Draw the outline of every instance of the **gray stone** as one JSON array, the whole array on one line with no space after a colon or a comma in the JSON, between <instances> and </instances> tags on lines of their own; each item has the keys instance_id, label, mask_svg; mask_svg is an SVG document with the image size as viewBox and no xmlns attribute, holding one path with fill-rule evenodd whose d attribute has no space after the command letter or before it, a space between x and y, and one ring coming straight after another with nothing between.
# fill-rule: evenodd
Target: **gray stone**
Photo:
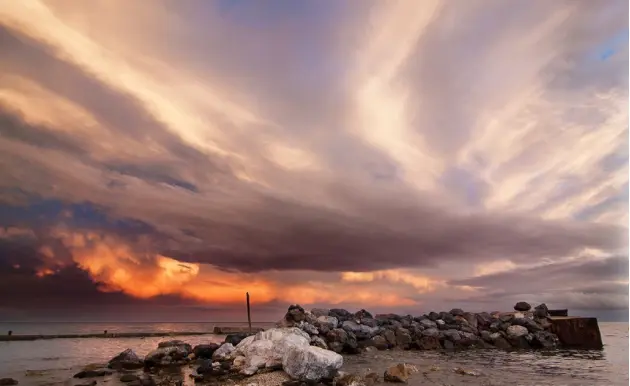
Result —
<instances>
[{"instance_id":1,"label":"gray stone","mask_svg":"<svg viewBox=\"0 0 630 386\"><path fill-rule=\"evenodd\" d=\"M529 303L525 302L519 302L515 304L514 309L517 311L528 311L531 309L531 305Z\"/></svg>"},{"instance_id":2,"label":"gray stone","mask_svg":"<svg viewBox=\"0 0 630 386\"><path fill-rule=\"evenodd\" d=\"M282 360L282 368L290 377L297 380L315 382L324 379L332 379L343 365L343 357L337 353L314 346L302 347L297 347L293 346L285 354Z\"/></svg>"},{"instance_id":3,"label":"gray stone","mask_svg":"<svg viewBox=\"0 0 630 386\"><path fill-rule=\"evenodd\" d=\"M320 326L325 326L330 330L334 329L338 327L338 322L337 318L330 316L323 315L318 317L317 318L317 324Z\"/></svg>"},{"instance_id":4,"label":"gray stone","mask_svg":"<svg viewBox=\"0 0 630 386\"><path fill-rule=\"evenodd\" d=\"M525 336L528 332L527 328L517 325L512 325L507 328L507 334L509 339L519 338Z\"/></svg>"},{"instance_id":5,"label":"gray stone","mask_svg":"<svg viewBox=\"0 0 630 386\"><path fill-rule=\"evenodd\" d=\"M312 314L317 318L318 318L321 316L329 316L329 309L317 308L313 308L311 311Z\"/></svg>"},{"instance_id":6,"label":"gray stone","mask_svg":"<svg viewBox=\"0 0 630 386\"><path fill-rule=\"evenodd\" d=\"M424 320L420 320L419 323L422 327L426 329L431 328L437 328L437 323L434 321L427 319L422 319Z\"/></svg>"},{"instance_id":7,"label":"gray stone","mask_svg":"<svg viewBox=\"0 0 630 386\"><path fill-rule=\"evenodd\" d=\"M409 331L407 329L403 328L397 328L395 332L396 338L396 345L400 348L405 349L409 349L412 341L411 335Z\"/></svg>"},{"instance_id":8,"label":"gray stone","mask_svg":"<svg viewBox=\"0 0 630 386\"><path fill-rule=\"evenodd\" d=\"M371 338L371 344L379 350L385 350L389 348L389 345L386 338L380 335L378 335Z\"/></svg>"},{"instance_id":9,"label":"gray stone","mask_svg":"<svg viewBox=\"0 0 630 386\"><path fill-rule=\"evenodd\" d=\"M459 331L450 329L451 330L447 330L443 331L445 338L451 341L456 342L460 340L461 338Z\"/></svg>"},{"instance_id":10,"label":"gray stone","mask_svg":"<svg viewBox=\"0 0 630 386\"><path fill-rule=\"evenodd\" d=\"M314 346L319 347L323 349L328 349L328 346L323 338L319 336L313 336L312 338L311 336L311 340L310 344Z\"/></svg>"},{"instance_id":11,"label":"gray stone","mask_svg":"<svg viewBox=\"0 0 630 386\"><path fill-rule=\"evenodd\" d=\"M431 328L424 330L422 333L423 336L432 336L436 337L439 335L439 331L437 329L433 328Z\"/></svg>"}]
</instances>

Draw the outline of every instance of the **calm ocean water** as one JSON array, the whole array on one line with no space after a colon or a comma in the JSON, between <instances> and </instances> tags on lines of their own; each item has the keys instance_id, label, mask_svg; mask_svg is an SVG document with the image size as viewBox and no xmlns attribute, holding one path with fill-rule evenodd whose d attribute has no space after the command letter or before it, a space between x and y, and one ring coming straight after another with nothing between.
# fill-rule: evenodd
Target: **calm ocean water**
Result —
<instances>
[{"instance_id":1,"label":"calm ocean water","mask_svg":"<svg viewBox=\"0 0 630 386\"><path fill-rule=\"evenodd\" d=\"M410 386L430 383L456 385L502 385L509 384L514 386L555 385L628 385L628 323L599 323L605 346L604 350L596 351L560 350L552 352L506 352L495 350L479 350L454 353L399 351L373 352L345 358L344 371L384 371L387 365L403 362L415 364L421 371L433 370L424 375L416 373L410 382ZM104 362L126 348L131 348L141 355L145 355L166 338L106 338L60 339L16 342L0 342L0 377L13 377L26 386L61 385L70 386L78 382L69 378L87 364ZM212 331L212 323L53 323L40 324L30 323L0 323L0 331L14 330L14 334L47 334L116 332L181 331ZM194 344L222 341L222 336L200 335L181 337L185 341ZM465 376L452 372L457 367L480 372L480 376ZM115 378L109 378L106 383L112 386L121 385ZM186 384L194 385L186 376Z\"/></svg>"}]
</instances>

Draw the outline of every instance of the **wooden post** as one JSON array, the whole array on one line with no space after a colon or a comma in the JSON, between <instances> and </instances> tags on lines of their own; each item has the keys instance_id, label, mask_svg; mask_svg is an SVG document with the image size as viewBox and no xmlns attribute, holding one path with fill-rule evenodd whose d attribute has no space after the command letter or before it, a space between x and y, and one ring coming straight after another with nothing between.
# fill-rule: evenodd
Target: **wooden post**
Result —
<instances>
[{"instance_id":1,"label":"wooden post","mask_svg":"<svg viewBox=\"0 0 630 386\"><path fill-rule=\"evenodd\" d=\"M251 322L250 309L250 299L248 291L246 294L247 311L248 325L250 334L252 330Z\"/></svg>"}]
</instances>

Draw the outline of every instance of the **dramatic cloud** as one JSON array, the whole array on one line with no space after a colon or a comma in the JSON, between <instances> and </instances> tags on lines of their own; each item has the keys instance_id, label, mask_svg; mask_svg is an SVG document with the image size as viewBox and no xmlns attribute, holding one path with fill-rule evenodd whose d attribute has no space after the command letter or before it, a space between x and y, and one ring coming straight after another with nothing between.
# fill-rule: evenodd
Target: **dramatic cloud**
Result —
<instances>
[{"instance_id":1,"label":"dramatic cloud","mask_svg":"<svg viewBox=\"0 0 630 386\"><path fill-rule=\"evenodd\" d=\"M20 296L0 298L0 308L20 313L37 308L38 293L67 302L77 309L88 304L201 307L221 314L239 306L245 290L271 314L291 302L330 304L414 313L436 307L504 308L521 299L584 310L615 310L628 306L628 38L627 1L613 0L603 6L580 0L545 2L484 0L456 4L442 0L362 3L189 1L184 4L168 2L25 0L0 5L0 226L2 274L12 286L29 287Z\"/></svg>"}]
</instances>

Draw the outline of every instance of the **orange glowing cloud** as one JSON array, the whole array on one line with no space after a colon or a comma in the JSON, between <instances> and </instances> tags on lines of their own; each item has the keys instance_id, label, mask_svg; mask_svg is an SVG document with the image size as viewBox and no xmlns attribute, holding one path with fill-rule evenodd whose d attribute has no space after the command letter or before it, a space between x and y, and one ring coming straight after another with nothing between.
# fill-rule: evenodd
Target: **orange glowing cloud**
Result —
<instances>
[{"instance_id":1,"label":"orange glowing cloud","mask_svg":"<svg viewBox=\"0 0 630 386\"><path fill-rule=\"evenodd\" d=\"M365 285L365 277L357 281L358 276L346 275L346 279L340 283L327 283L316 281L285 284L278 278L271 278L264 272L255 274L247 273L226 272L208 264L195 264L182 262L157 254L143 252L112 236L89 232L69 231L61 228L54 231L55 236L60 239L72 255L73 263L87 272L99 285L100 290L106 292L120 291L137 298L146 299L162 295L176 295L206 303L221 304L241 304L245 291L254 294L256 303L264 303L276 300L306 304L322 303L333 304L347 303L386 306L410 306L418 303L414 300L393 292L385 294ZM64 262L55 259L51 248L44 246L40 251L47 257L46 264L36 274L40 277L54 274ZM402 273L397 276L391 272L385 275L390 278L400 278L400 281L413 283L419 288L427 288L430 278L417 278L413 281ZM284 274L291 277L291 271Z\"/></svg>"},{"instance_id":2,"label":"orange glowing cloud","mask_svg":"<svg viewBox=\"0 0 630 386\"><path fill-rule=\"evenodd\" d=\"M387 270L367 272L342 272L341 276L343 281L350 282L371 282L381 280L409 285L415 288L420 293L434 292L438 288L443 287L446 285L444 281L426 276L412 274L401 270L397 270Z\"/></svg>"}]
</instances>

